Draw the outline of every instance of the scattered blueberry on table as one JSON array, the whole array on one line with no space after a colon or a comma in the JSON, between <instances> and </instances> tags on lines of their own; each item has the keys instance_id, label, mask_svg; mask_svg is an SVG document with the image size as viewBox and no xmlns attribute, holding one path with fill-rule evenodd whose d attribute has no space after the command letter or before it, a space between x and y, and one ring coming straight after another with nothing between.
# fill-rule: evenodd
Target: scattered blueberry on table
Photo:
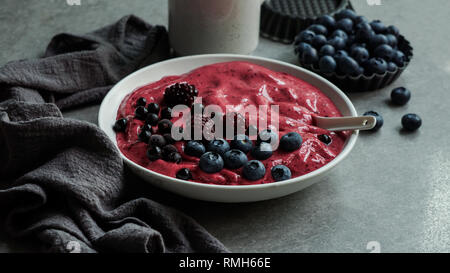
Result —
<instances>
[{"instance_id":1,"label":"scattered blueberry on table","mask_svg":"<svg viewBox=\"0 0 450 273\"><path fill-rule=\"evenodd\" d=\"M400 87L392 90L391 95L391 102L397 105L402 106L407 104L411 98L411 92L407 89L404 87Z\"/></svg>"},{"instance_id":2,"label":"scattered blueberry on table","mask_svg":"<svg viewBox=\"0 0 450 273\"><path fill-rule=\"evenodd\" d=\"M419 129L421 127L422 123L422 119L416 114L407 114L402 117L402 125L405 130L410 131L415 131Z\"/></svg>"},{"instance_id":3,"label":"scattered blueberry on table","mask_svg":"<svg viewBox=\"0 0 450 273\"><path fill-rule=\"evenodd\" d=\"M375 127L370 131L377 131L383 126L384 122L384 120L382 116L378 113L374 111L369 111L365 113L364 112L363 116L374 116L376 119L376 123Z\"/></svg>"}]
</instances>

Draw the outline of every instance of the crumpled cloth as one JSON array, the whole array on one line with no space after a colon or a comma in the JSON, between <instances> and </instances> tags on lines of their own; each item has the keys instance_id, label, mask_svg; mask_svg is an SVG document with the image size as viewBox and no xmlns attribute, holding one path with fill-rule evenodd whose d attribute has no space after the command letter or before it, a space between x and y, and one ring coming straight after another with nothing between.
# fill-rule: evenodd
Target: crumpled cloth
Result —
<instances>
[{"instance_id":1,"label":"crumpled cloth","mask_svg":"<svg viewBox=\"0 0 450 273\"><path fill-rule=\"evenodd\" d=\"M224 246L191 218L177 211L145 198L139 198L122 202L123 193L133 190L122 160L115 146L98 127L87 122L63 118L60 110L100 102L104 96L117 81L143 66L166 59L170 56L167 33L164 27L151 25L132 15L123 18L114 24L84 35L60 34L55 36L48 45L44 58L11 62L0 68L0 216L2 228L10 237L36 240L43 251L64 252L228 252Z\"/></svg>"}]
</instances>

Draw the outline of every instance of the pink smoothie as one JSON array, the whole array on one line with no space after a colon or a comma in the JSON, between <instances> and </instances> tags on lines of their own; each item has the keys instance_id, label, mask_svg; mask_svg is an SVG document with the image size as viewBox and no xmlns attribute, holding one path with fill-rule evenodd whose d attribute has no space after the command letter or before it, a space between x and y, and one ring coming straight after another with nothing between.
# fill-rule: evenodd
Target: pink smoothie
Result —
<instances>
[{"instance_id":1,"label":"pink smoothie","mask_svg":"<svg viewBox=\"0 0 450 273\"><path fill-rule=\"evenodd\" d=\"M178 170L182 168L189 168L193 176L193 181L203 183L227 185L244 185L270 183L274 182L270 171L273 166L283 164L290 168L293 178L309 173L325 165L335 158L342 150L349 133L335 133L313 126L313 115L329 117L338 117L342 115L330 99L314 86L290 75L273 71L254 64L243 62L225 62L201 67L183 75L167 77L138 89L126 97L119 108L117 119L128 118L129 122L125 133L118 133L116 138L120 150L128 158L134 162L148 169L174 178ZM135 109L135 103L138 98L143 97L149 102L156 102L163 105L163 95L166 88L178 82L186 82L196 87L204 105L216 104L220 106L224 112L227 105L233 105L237 111L248 105L279 105L279 138L289 132L299 132L303 139L303 143L300 149L294 152L274 151L273 156L266 160L262 161L267 170L264 178L257 181L250 181L243 178L241 174L242 169L234 170L223 169L220 173L207 174L198 167L198 158L189 156L184 153L184 141L179 141L175 144L183 157L181 164L172 163L159 160L152 162L146 156L147 144L138 141L138 132L144 122L133 118ZM333 141L328 146L317 139L320 134L328 134ZM249 160L254 159L249 155Z\"/></svg>"}]
</instances>

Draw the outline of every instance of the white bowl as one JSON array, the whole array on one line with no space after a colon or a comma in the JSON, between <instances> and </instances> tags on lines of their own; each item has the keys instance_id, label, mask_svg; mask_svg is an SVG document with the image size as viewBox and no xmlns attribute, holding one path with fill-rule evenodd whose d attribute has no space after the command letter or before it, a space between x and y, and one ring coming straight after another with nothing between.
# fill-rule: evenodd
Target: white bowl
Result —
<instances>
[{"instance_id":1,"label":"white bowl","mask_svg":"<svg viewBox=\"0 0 450 273\"><path fill-rule=\"evenodd\" d=\"M332 100L344 116L357 116L354 106L345 94L330 82L318 75L296 66L286 63L270 59L258 57L224 54L212 54L191 56L173 59L148 66L137 71L123 79L113 87L104 99L99 110L99 125L117 146L116 138L112 126L115 120L119 106L126 95L140 87L170 75L177 75L185 73L202 66L216 63L234 61L244 61L256 64L276 71L288 73L317 87ZM350 152L354 146L358 136L358 131L355 131L348 139L341 153L333 160L326 165L308 174L285 181L275 183L255 185L232 186L205 184L181 180L163 175L149 170L131 161L121 153L122 158L136 174L153 185L189 198L209 201L231 203L261 201L280 197L294 193L320 181L321 177L342 161Z\"/></svg>"}]
</instances>

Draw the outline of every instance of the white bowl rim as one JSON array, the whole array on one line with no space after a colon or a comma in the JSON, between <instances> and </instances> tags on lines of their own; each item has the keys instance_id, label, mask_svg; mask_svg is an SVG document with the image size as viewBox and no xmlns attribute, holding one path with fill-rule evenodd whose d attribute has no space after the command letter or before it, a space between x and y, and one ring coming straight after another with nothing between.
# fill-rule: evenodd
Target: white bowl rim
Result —
<instances>
[{"instance_id":1,"label":"white bowl rim","mask_svg":"<svg viewBox=\"0 0 450 273\"><path fill-rule=\"evenodd\" d=\"M260 189L285 186L311 179L334 168L338 163L345 159L354 147L360 131L354 131L348 139L344 148L339 155L327 164L316 170L307 174L284 181L270 183L250 185L229 185L207 184L199 182L189 181L179 179L164 175L148 169L134 162L123 155L118 147L116 138L112 139L113 143L119 151L121 156L125 162L140 170L162 179L168 180L173 183L184 184L179 186L193 186L208 189L215 190L236 191L241 190ZM157 65L175 63L179 61L205 59L212 58L216 59L223 58L223 62L240 60L238 61L246 61L250 62L253 60L267 62L289 67L293 69L299 70L304 73L323 82L333 89L344 101L349 108L352 116L357 116L357 112L352 102L343 91L323 77L301 67L281 61L264 57L244 55L234 54L201 54L175 58L153 64L142 68L130 74L118 82L107 94L103 100L99 110L98 121L99 127L106 132L102 127L102 120L103 114L109 106L105 105L106 99L114 95L116 89L119 89L124 82L128 81L138 74L151 69ZM131 89L128 94L134 91L141 86L137 86L135 89ZM234 60L226 60L231 57Z\"/></svg>"}]
</instances>

